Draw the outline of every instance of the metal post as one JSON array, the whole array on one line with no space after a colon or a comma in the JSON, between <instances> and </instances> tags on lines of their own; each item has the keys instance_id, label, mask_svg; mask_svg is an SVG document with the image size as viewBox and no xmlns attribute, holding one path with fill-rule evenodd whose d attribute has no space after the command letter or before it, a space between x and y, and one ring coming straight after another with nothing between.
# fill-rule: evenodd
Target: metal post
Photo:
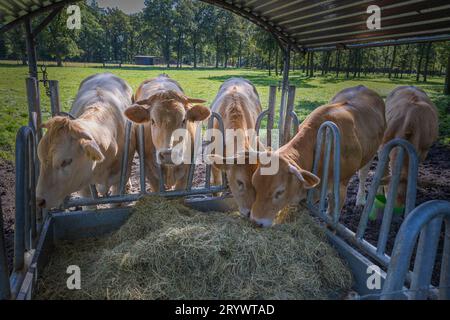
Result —
<instances>
[{"instance_id":1,"label":"metal post","mask_svg":"<svg viewBox=\"0 0 450 320\"><path fill-rule=\"evenodd\" d=\"M295 86L289 86L287 105L286 112L286 118L284 132L284 144L288 143L290 141L291 137L291 131L293 119L292 118L292 114L294 111L296 88Z\"/></svg>"},{"instance_id":2,"label":"metal post","mask_svg":"<svg viewBox=\"0 0 450 320\"><path fill-rule=\"evenodd\" d=\"M275 106L276 104L276 90L277 90L276 86L272 86L270 87L269 100L268 112L267 133L267 146L272 147L272 131L274 127Z\"/></svg>"},{"instance_id":3,"label":"metal post","mask_svg":"<svg viewBox=\"0 0 450 320\"><path fill-rule=\"evenodd\" d=\"M33 130L36 134L37 142L38 143L42 137L42 132L41 125L42 121L41 114L40 101L39 88L39 84L36 78L30 77L26 79L27 94L28 98L29 118L29 125Z\"/></svg>"},{"instance_id":4,"label":"metal post","mask_svg":"<svg viewBox=\"0 0 450 320\"><path fill-rule=\"evenodd\" d=\"M30 77L33 77L37 79L38 75L37 62L36 45L32 30L32 26L31 19L29 18L25 20L26 40L27 56L28 60L29 72Z\"/></svg>"},{"instance_id":5,"label":"metal post","mask_svg":"<svg viewBox=\"0 0 450 320\"><path fill-rule=\"evenodd\" d=\"M56 115L60 114L61 110L60 98L59 89L59 82L55 80L50 80L49 82L50 96L51 109L52 117L56 116Z\"/></svg>"},{"instance_id":6,"label":"metal post","mask_svg":"<svg viewBox=\"0 0 450 320\"><path fill-rule=\"evenodd\" d=\"M289 44L285 49L284 62L283 80L282 89L282 93L280 109L279 128L279 136L280 146L284 145L284 131L286 122L286 118L287 112L286 113L287 99L287 95L289 83L290 60L290 54L291 48Z\"/></svg>"},{"instance_id":7,"label":"metal post","mask_svg":"<svg viewBox=\"0 0 450 320\"><path fill-rule=\"evenodd\" d=\"M9 279L9 271L7 262L7 258L5 242L4 233L3 214L1 200L0 196L0 300L5 300L10 299L11 295Z\"/></svg>"}]
</instances>

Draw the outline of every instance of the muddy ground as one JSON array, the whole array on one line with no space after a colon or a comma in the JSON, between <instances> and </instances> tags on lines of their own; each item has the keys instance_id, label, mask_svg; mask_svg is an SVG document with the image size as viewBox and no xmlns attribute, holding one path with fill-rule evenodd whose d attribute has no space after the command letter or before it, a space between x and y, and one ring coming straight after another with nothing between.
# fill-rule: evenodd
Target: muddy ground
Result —
<instances>
[{"instance_id":1,"label":"muddy ground","mask_svg":"<svg viewBox=\"0 0 450 320\"><path fill-rule=\"evenodd\" d=\"M417 195L417 205L432 200L450 200L450 147L437 144L433 147L430 152L426 161L420 165ZM0 159L0 195L2 199L3 212L4 216L4 225L7 250L10 266L12 262L13 252L14 220L14 202L15 174L13 164ZM355 207L356 196L358 185L358 178L355 176L351 181L349 186L347 200L342 215L341 221L351 229L356 231L362 209ZM366 238L369 242L376 244L378 237L378 231L380 227L380 222L369 222ZM402 222L402 217L395 217L392 226L388 246L388 252L390 252L394 244L395 236ZM139 179L137 178L139 173L138 162L136 158L133 168L133 187L132 192L139 191ZM205 166L197 168L194 180L194 185L204 184ZM367 191L371 182L376 164L374 164L370 173L367 183Z\"/></svg>"}]
</instances>

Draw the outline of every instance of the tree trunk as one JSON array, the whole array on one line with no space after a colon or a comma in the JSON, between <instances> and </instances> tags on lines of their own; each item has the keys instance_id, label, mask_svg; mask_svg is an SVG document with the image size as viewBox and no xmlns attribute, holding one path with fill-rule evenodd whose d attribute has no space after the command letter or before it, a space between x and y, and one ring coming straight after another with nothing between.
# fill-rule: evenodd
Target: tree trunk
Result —
<instances>
[{"instance_id":1,"label":"tree trunk","mask_svg":"<svg viewBox=\"0 0 450 320\"><path fill-rule=\"evenodd\" d=\"M272 51L273 50L269 49L268 60L269 58L268 62L268 66L269 76L271 76L271 63L272 55Z\"/></svg>"},{"instance_id":2,"label":"tree trunk","mask_svg":"<svg viewBox=\"0 0 450 320\"><path fill-rule=\"evenodd\" d=\"M278 70L279 54L279 49L277 45L275 52L275 74L278 78L279 73Z\"/></svg>"},{"instance_id":3,"label":"tree trunk","mask_svg":"<svg viewBox=\"0 0 450 320\"><path fill-rule=\"evenodd\" d=\"M394 46L393 56L392 59L389 71L389 73L388 77L391 78L394 66L395 66L395 63L397 51L397 46Z\"/></svg>"},{"instance_id":4,"label":"tree trunk","mask_svg":"<svg viewBox=\"0 0 450 320\"><path fill-rule=\"evenodd\" d=\"M314 53L315 52L311 51L310 58L310 75L308 76L313 77L314 77Z\"/></svg>"},{"instance_id":5,"label":"tree trunk","mask_svg":"<svg viewBox=\"0 0 450 320\"><path fill-rule=\"evenodd\" d=\"M348 59L346 73L346 79L349 79L350 75L350 70L352 62L353 51L350 49L348 53Z\"/></svg>"},{"instance_id":6,"label":"tree trunk","mask_svg":"<svg viewBox=\"0 0 450 320\"><path fill-rule=\"evenodd\" d=\"M198 68L197 67L197 43L194 43L193 46L193 55L194 65L194 69Z\"/></svg>"},{"instance_id":7,"label":"tree trunk","mask_svg":"<svg viewBox=\"0 0 450 320\"><path fill-rule=\"evenodd\" d=\"M216 65L215 67L216 69L219 68L219 38L220 37L216 36Z\"/></svg>"},{"instance_id":8,"label":"tree trunk","mask_svg":"<svg viewBox=\"0 0 450 320\"><path fill-rule=\"evenodd\" d=\"M420 80L420 75L422 67L423 58L424 50L424 46L422 45L420 45L420 56L418 62L417 73L416 78L416 82L419 82Z\"/></svg>"},{"instance_id":9,"label":"tree trunk","mask_svg":"<svg viewBox=\"0 0 450 320\"><path fill-rule=\"evenodd\" d=\"M386 73L388 63L389 55L390 47L387 47L385 59L384 64L383 73L383 77Z\"/></svg>"},{"instance_id":10,"label":"tree trunk","mask_svg":"<svg viewBox=\"0 0 450 320\"><path fill-rule=\"evenodd\" d=\"M336 66L336 78L340 77L339 76L340 69L341 55L341 50L339 50L337 51Z\"/></svg>"},{"instance_id":11,"label":"tree trunk","mask_svg":"<svg viewBox=\"0 0 450 320\"><path fill-rule=\"evenodd\" d=\"M431 41L427 46L426 55L425 65L424 72L423 77L424 75L424 82L427 82L428 72L429 62L430 56L432 45Z\"/></svg>"},{"instance_id":12,"label":"tree trunk","mask_svg":"<svg viewBox=\"0 0 450 320\"><path fill-rule=\"evenodd\" d=\"M446 75L445 83L444 94L446 95L450 95L450 53L448 56L447 66Z\"/></svg>"}]
</instances>

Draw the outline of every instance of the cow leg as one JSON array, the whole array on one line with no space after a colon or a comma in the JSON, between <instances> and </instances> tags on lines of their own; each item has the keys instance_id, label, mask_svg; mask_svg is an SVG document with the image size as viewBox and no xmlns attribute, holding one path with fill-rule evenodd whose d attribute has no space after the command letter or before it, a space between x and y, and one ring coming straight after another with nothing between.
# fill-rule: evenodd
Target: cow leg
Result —
<instances>
[{"instance_id":1,"label":"cow leg","mask_svg":"<svg viewBox=\"0 0 450 320\"><path fill-rule=\"evenodd\" d=\"M348 186L348 182L341 182L340 186L339 187L339 195L340 199L339 206L340 206L339 211L342 212L342 210L345 204L347 193ZM331 189L330 191L329 189L328 200L328 205L327 212L328 216L332 216L334 211L334 194Z\"/></svg>"},{"instance_id":2,"label":"cow leg","mask_svg":"<svg viewBox=\"0 0 450 320\"><path fill-rule=\"evenodd\" d=\"M211 185L215 186L219 186L222 185L222 174L221 170L218 169L213 166L212 167L211 184Z\"/></svg>"},{"instance_id":3,"label":"cow leg","mask_svg":"<svg viewBox=\"0 0 450 320\"><path fill-rule=\"evenodd\" d=\"M358 174L359 178L359 183L357 197L356 202L356 206L365 206L366 204L367 199L366 198L365 185L367 178L372 162L371 160L368 164L359 170Z\"/></svg>"}]
</instances>

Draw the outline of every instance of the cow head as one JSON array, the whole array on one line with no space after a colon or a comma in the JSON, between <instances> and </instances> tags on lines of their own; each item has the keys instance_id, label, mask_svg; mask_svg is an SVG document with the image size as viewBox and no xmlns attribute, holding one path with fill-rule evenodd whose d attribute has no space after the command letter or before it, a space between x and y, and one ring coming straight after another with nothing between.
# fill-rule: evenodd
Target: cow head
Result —
<instances>
[{"instance_id":1,"label":"cow head","mask_svg":"<svg viewBox=\"0 0 450 320\"><path fill-rule=\"evenodd\" d=\"M208 159L211 164L218 169L226 172L227 177L230 189L237 204L240 212L242 216L248 218L250 215L252 205L255 200L255 190L252 184L252 177L257 168L257 164L250 164L249 159L249 152L237 155L239 156L229 158L225 158L219 155L212 155L208 156Z\"/></svg>"},{"instance_id":2,"label":"cow head","mask_svg":"<svg viewBox=\"0 0 450 320\"><path fill-rule=\"evenodd\" d=\"M263 172L264 166L260 165L253 176L252 181L256 194L255 202L253 204L250 217L253 222L262 227L268 227L272 226L274 220L279 212L287 206L297 204L302 200L306 198L307 190L314 188L320 184L320 179L312 173L302 169L297 165L291 163L288 159L277 153L272 154L272 161L279 161L279 169L277 173L273 175L265 175Z\"/></svg>"},{"instance_id":3,"label":"cow head","mask_svg":"<svg viewBox=\"0 0 450 320\"><path fill-rule=\"evenodd\" d=\"M174 91L166 91L154 95L147 99L139 101L125 111L126 116L132 121L139 124L150 123L152 139L156 149L158 162L165 164L173 164L173 162L183 156L184 148L177 148L177 155L173 151L175 146L184 140L185 144L189 137L177 139L179 140L174 142L174 132L180 129L186 129L194 122L206 120L210 115L210 111L207 107L195 104L207 102L199 99L192 99ZM188 134L187 129L184 133Z\"/></svg>"},{"instance_id":4,"label":"cow head","mask_svg":"<svg viewBox=\"0 0 450 320\"><path fill-rule=\"evenodd\" d=\"M70 120L64 117L55 117L42 126L48 130L38 145L38 155L40 162L40 173L36 192L37 204L43 208L54 208L59 207L67 196L89 185L93 171L98 163L101 163L105 158L98 144L77 120Z\"/></svg>"}]
</instances>

